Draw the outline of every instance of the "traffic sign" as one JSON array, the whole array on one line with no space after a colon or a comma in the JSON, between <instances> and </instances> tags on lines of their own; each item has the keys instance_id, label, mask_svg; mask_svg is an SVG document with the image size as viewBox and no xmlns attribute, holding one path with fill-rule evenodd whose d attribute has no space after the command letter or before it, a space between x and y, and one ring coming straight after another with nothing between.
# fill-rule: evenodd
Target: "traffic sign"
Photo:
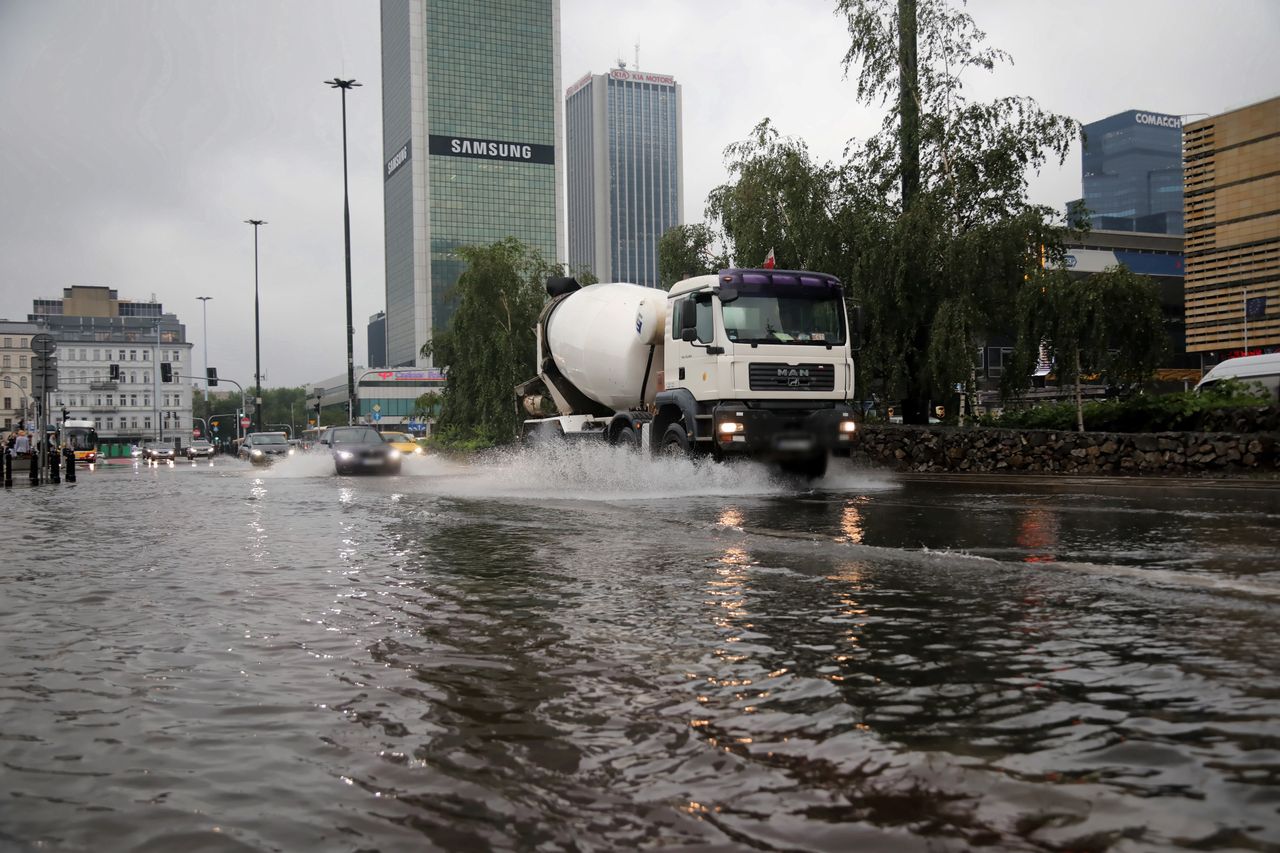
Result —
<instances>
[{"instance_id":1,"label":"traffic sign","mask_svg":"<svg viewBox=\"0 0 1280 853\"><path fill-rule=\"evenodd\" d=\"M41 333L34 335L31 339L31 347L32 351L39 355L51 356L56 349L56 343L52 335L45 333Z\"/></svg>"},{"instance_id":2,"label":"traffic sign","mask_svg":"<svg viewBox=\"0 0 1280 853\"><path fill-rule=\"evenodd\" d=\"M201 432L200 428L192 428L192 435L197 438L201 436Z\"/></svg>"},{"instance_id":3,"label":"traffic sign","mask_svg":"<svg viewBox=\"0 0 1280 853\"><path fill-rule=\"evenodd\" d=\"M375 410L372 414L373 421L377 422L381 420L382 416L380 412Z\"/></svg>"},{"instance_id":4,"label":"traffic sign","mask_svg":"<svg viewBox=\"0 0 1280 853\"><path fill-rule=\"evenodd\" d=\"M379 403L374 403L371 410L375 413L380 413L381 407Z\"/></svg>"},{"instance_id":5,"label":"traffic sign","mask_svg":"<svg viewBox=\"0 0 1280 853\"><path fill-rule=\"evenodd\" d=\"M242 416L240 420L240 424L242 428L246 428L250 426L251 420L248 416Z\"/></svg>"}]
</instances>

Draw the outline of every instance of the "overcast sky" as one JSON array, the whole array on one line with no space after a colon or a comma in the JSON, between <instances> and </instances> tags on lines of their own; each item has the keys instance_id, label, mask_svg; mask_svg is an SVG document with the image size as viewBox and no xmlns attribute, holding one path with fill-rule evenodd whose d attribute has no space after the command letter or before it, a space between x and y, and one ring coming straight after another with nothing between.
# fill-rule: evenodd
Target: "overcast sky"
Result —
<instances>
[{"instance_id":1,"label":"overcast sky","mask_svg":"<svg viewBox=\"0 0 1280 853\"><path fill-rule=\"evenodd\" d=\"M204 341L199 296L208 296L208 362L247 385L253 372L253 233L245 219L261 218L260 280L265 386L300 385L345 371L345 328L340 97L321 82L340 74L365 83L348 97L356 361L365 364L365 321L384 306L379 4L362 0L0 0L0 289L0 318L25 319L35 298L56 298L72 284L107 285L133 301L155 298L184 321L199 365ZM621 58L648 71L673 74L684 88L685 220L701 222L707 191L724 180L723 150L768 115L785 134L803 138L820 159L838 159L848 139L874 133L881 116L856 103L840 64L849 40L831 0L632 0L626 3L562 0L562 87L589 72L604 73ZM1280 3L1275 0L973 0L969 8L994 45L1010 51L1015 64L970 80L970 96L1031 95L1047 108L1087 122L1131 108L1176 114L1216 113L1280 95L1280 62L1276 58ZM1032 178L1032 199L1058 207L1080 194L1078 149L1064 165Z\"/></svg>"}]
</instances>

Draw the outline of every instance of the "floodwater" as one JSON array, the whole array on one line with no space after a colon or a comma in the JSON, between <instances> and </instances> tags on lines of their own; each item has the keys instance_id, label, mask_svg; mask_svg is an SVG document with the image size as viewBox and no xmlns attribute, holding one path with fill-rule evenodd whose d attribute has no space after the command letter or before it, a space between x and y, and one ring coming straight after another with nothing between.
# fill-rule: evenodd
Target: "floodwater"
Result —
<instances>
[{"instance_id":1,"label":"floodwater","mask_svg":"<svg viewBox=\"0 0 1280 853\"><path fill-rule=\"evenodd\" d=\"M895 478L839 467L815 485L777 480L755 465L714 466L580 447L537 455L500 455L468 464L410 458L401 477L336 478L326 457L296 457L264 470L233 460L159 467L107 466L67 484L0 493L8 534L0 567L0 849L77 851L726 850L1280 850L1280 489L1240 483Z\"/></svg>"}]
</instances>

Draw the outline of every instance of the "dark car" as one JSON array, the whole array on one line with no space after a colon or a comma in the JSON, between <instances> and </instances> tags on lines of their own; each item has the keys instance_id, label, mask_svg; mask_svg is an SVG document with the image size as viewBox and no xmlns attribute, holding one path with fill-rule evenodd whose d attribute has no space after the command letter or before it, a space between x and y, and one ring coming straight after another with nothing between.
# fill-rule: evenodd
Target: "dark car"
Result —
<instances>
[{"instance_id":1,"label":"dark car","mask_svg":"<svg viewBox=\"0 0 1280 853\"><path fill-rule=\"evenodd\" d=\"M210 458L214 457L215 449L212 444L204 440L195 440L185 448L185 455L189 460L193 460L197 458Z\"/></svg>"},{"instance_id":2,"label":"dark car","mask_svg":"<svg viewBox=\"0 0 1280 853\"><path fill-rule=\"evenodd\" d=\"M319 444L332 452L337 474L366 473L398 474L401 467L401 453L385 442L378 431L368 426L333 427L320 435Z\"/></svg>"},{"instance_id":3,"label":"dark car","mask_svg":"<svg viewBox=\"0 0 1280 853\"><path fill-rule=\"evenodd\" d=\"M284 432L255 432L247 435L240 445L238 452L239 458L247 460L254 464L269 464L293 453L293 448L288 442Z\"/></svg>"},{"instance_id":4,"label":"dark car","mask_svg":"<svg viewBox=\"0 0 1280 853\"><path fill-rule=\"evenodd\" d=\"M155 441L147 441L143 446L141 455L143 460L152 462L171 461L175 459L176 455L175 449L170 445L165 444Z\"/></svg>"}]
</instances>

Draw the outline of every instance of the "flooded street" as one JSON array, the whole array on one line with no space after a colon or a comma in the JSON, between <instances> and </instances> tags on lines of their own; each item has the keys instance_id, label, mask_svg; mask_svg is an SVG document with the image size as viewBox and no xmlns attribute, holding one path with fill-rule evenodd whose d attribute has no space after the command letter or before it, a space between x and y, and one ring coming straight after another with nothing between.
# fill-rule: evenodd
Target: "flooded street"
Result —
<instances>
[{"instance_id":1,"label":"flooded street","mask_svg":"<svg viewBox=\"0 0 1280 853\"><path fill-rule=\"evenodd\" d=\"M0 850L611 850L633 848L836 850L1280 850L1280 488L1238 483L898 478L837 467L815 486L777 480L755 465L713 466L579 447L551 455L502 455L468 464L412 457L399 477L335 477L328 458L295 457L266 470L220 456L212 465L107 466L68 484L0 493L10 529L0 588Z\"/></svg>"}]
</instances>

